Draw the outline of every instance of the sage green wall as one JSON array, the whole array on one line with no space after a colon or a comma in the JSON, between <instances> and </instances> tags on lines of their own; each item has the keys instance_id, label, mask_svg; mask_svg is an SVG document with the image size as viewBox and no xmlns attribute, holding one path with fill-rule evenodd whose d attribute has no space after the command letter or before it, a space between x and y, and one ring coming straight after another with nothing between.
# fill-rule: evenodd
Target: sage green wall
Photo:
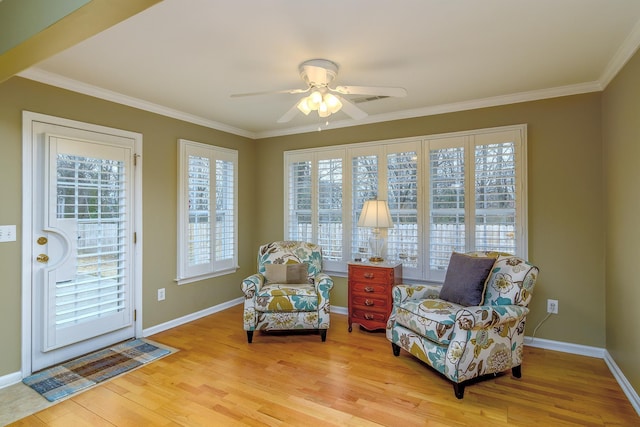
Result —
<instances>
[{"instance_id":1,"label":"sage green wall","mask_svg":"<svg viewBox=\"0 0 640 427\"><path fill-rule=\"evenodd\" d=\"M254 184L257 180L255 144L252 140L41 84L14 76L0 86L0 225L18 224L18 242L0 243L0 317L2 350L0 354L0 377L21 370L21 264L22 188L21 184L22 168L22 111L25 110L137 132L143 135L143 326L147 328L241 297L240 281L255 270L255 248L253 244L256 227L253 198L255 191ZM177 171L177 141L181 138L239 150L239 269L236 273L195 283L179 286L172 280L176 277ZM157 302L157 288L166 288L166 301Z\"/></svg>"},{"instance_id":2,"label":"sage green wall","mask_svg":"<svg viewBox=\"0 0 640 427\"><path fill-rule=\"evenodd\" d=\"M640 149L640 52L636 54L609 85L603 94L603 129L606 223L606 348L636 392L640 394L640 328L640 310L637 305L640 300L640 280L635 271L640 255Z\"/></svg>"},{"instance_id":3,"label":"sage green wall","mask_svg":"<svg viewBox=\"0 0 640 427\"><path fill-rule=\"evenodd\" d=\"M268 178L256 182L258 205L270 207L260 210L255 243L283 238L283 151L288 150L459 131L524 123L528 124L528 187L529 259L541 268L540 276L531 305L526 334L531 335L535 326L546 316L546 299L559 299L559 314L549 318L537 332L538 337L565 342L600 347L605 346L604 269L604 247L601 125L601 94L594 93L483 109L310 133L257 140L258 157L263 169L261 174ZM336 278L331 304L343 307L347 305L346 279Z\"/></svg>"}]
</instances>

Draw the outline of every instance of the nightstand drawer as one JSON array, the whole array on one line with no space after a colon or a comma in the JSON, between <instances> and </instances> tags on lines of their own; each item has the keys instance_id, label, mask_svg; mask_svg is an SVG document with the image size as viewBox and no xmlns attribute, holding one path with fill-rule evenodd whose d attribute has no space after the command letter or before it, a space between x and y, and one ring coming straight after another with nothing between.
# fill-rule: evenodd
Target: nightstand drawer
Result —
<instances>
[{"instance_id":1,"label":"nightstand drawer","mask_svg":"<svg viewBox=\"0 0 640 427\"><path fill-rule=\"evenodd\" d=\"M389 305L386 298L373 298L368 296L358 295L354 295L352 298L352 304L354 308L371 309L378 309L386 312Z\"/></svg>"},{"instance_id":2,"label":"nightstand drawer","mask_svg":"<svg viewBox=\"0 0 640 427\"><path fill-rule=\"evenodd\" d=\"M384 328L387 320L387 313L381 312L372 311L364 309L361 309L357 307L352 307L352 317L357 320L364 320L374 322L380 322L379 328Z\"/></svg>"},{"instance_id":3,"label":"nightstand drawer","mask_svg":"<svg viewBox=\"0 0 640 427\"><path fill-rule=\"evenodd\" d=\"M393 279L393 270L386 269L382 268L377 268L354 266L350 266L349 273L349 279L355 282L386 284Z\"/></svg>"},{"instance_id":4,"label":"nightstand drawer","mask_svg":"<svg viewBox=\"0 0 640 427\"><path fill-rule=\"evenodd\" d=\"M388 285L383 284L369 283L357 282L353 282L349 285L353 288L351 289L354 294L359 293L379 296L383 296L388 293L387 289Z\"/></svg>"}]
</instances>

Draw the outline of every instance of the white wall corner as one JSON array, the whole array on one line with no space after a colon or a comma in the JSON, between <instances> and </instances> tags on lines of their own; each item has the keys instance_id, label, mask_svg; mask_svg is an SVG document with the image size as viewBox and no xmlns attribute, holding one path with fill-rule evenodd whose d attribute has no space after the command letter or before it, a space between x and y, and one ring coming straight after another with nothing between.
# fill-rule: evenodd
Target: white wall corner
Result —
<instances>
[{"instance_id":1,"label":"white wall corner","mask_svg":"<svg viewBox=\"0 0 640 427\"><path fill-rule=\"evenodd\" d=\"M604 360L607 365L620 386L634 408L640 417L640 397L633 387L626 378L607 350L604 350Z\"/></svg>"}]
</instances>

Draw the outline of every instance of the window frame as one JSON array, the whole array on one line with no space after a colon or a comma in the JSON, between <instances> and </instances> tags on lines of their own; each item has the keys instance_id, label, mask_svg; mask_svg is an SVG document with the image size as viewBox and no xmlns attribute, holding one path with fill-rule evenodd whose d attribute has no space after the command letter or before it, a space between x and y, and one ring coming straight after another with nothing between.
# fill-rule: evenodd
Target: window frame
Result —
<instances>
[{"instance_id":1,"label":"window frame","mask_svg":"<svg viewBox=\"0 0 640 427\"><path fill-rule=\"evenodd\" d=\"M354 158L372 155L377 156L378 189L378 199L387 200L388 188L388 154L415 151L417 155L417 240L418 262L416 267L403 266L403 277L421 282L443 282L445 271L430 269L430 217L431 213L430 174L430 155L432 150L438 147L464 146L465 214L465 251L475 250L476 231L475 226L475 153L476 147L498 142L513 142L514 149L515 187L515 213L516 243L515 254L526 259L528 246L527 207L527 124L508 126L379 141L356 143L320 148L284 151L285 192L284 203L285 221L284 238L290 239L288 226L289 198L289 169L292 162L311 161L311 175L312 199L317 197L317 168L319 159L342 156L343 162L343 260L326 262L323 269L338 275L346 274L348 262L352 262L358 248L353 248L357 226L352 211L354 193L352 179ZM317 216L316 204L312 204L311 214ZM397 255L389 254L388 259L397 260ZM313 234L312 241L317 243L317 234ZM386 239L388 230L383 230Z\"/></svg>"},{"instance_id":2,"label":"window frame","mask_svg":"<svg viewBox=\"0 0 640 427\"><path fill-rule=\"evenodd\" d=\"M239 151L183 139L178 139L178 202L177 225L177 277L175 281L180 285L233 273L238 270L238 152ZM189 254L188 242L189 230L189 156L203 157L209 159L209 184L210 200L208 210L210 221L209 245L210 249L208 262L190 266L188 262ZM233 253L231 257L223 258L218 257L217 245L216 241L221 237L216 232L216 189L217 185L216 176L218 161L230 162L233 166L232 189L233 219L233 233L231 245Z\"/></svg>"}]
</instances>

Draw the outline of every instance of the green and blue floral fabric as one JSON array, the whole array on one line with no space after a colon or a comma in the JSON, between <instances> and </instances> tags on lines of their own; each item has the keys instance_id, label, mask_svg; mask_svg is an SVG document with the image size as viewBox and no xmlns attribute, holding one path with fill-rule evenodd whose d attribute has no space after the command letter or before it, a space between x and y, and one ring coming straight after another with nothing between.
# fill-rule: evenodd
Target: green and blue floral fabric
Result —
<instances>
[{"instance_id":1,"label":"green and blue floral fabric","mask_svg":"<svg viewBox=\"0 0 640 427\"><path fill-rule=\"evenodd\" d=\"M458 383L486 374L499 372L521 365L524 342L524 327L529 305L539 269L522 259L511 255L483 252L473 252L474 256L493 256L496 261L489 276L485 292L484 305L466 307L438 299L440 285L396 285L393 290L393 308L387 324L386 336L392 342L437 370L453 381Z\"/></svg>"},{"instance_id":2,"label":"green and blue floral fabric","mask_svg":"<svg viewBox=\"0 0 640 427\"><path fill-rule=\"evenodd\" d=\"M330 306L329 293L333 285L332 279L326 274L321 272L322 266L322 254L321 247L312 243L292 241L279 241L260 246L258 254L258 272L242 281L242 290L245 295L243 321L245 330L314 329L328 329L330 322ZM286 284L267 282L265 275L265 265L270 263L279 264L306 263L308 270L308 284Z\"/></svg>"}]
</instances>

